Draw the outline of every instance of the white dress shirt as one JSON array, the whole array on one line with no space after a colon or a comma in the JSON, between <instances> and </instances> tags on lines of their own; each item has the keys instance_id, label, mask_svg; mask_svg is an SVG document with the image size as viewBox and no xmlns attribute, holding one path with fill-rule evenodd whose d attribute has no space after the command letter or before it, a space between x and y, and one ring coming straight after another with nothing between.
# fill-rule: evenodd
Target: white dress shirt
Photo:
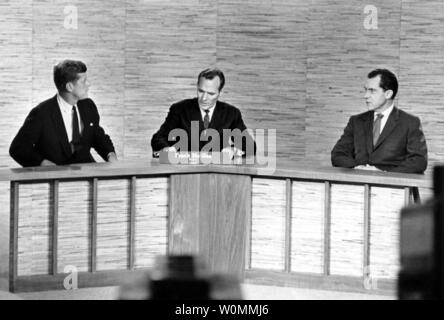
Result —
<instances>
[{"instance_id":1,"label":"white dress shirt","mask_svg":"<svg viewBox=\"0 0 444 320\"><path fill-rule=\"evenodd\" d=\"M73 116L72 107L74 107L67 102L58 94L57 95L57 99L58 103L62 116L69 142L73 141L72 140L72 118ZM75 105L77 112L79 124L79 130L81 134L83 127L83 125L80 116L80 114L77 105Z\"/></svg>"},{"instance_id":2,"label":"white dress shirt","mask_svg":"<svg viewBox=\"0 0 444 320\"><path fill-rule=\"evenodd\" d=\"M394 107L394 102L389 108L382 112L374 112L374 121L376 120L377 116L379 113L383 115L382 119L381 120L380 129L380 133L382 132L385 125L388 119L388 118Z\"/></svg>"},{"instance_id":3,"label":"white dress shirt","mask_svg":"<svg viewBox=\"0 0 444 320\"><path fill-rule=\"evenodd\" d=\"M213 115L216 104L214 106L208 109L209 110L208 114L209 118L209 122L211 122L212 116ZM204 110L205 109L200 108L200 110L202 119L203 121L206 114Z\"/></svg>"}]
</instances>

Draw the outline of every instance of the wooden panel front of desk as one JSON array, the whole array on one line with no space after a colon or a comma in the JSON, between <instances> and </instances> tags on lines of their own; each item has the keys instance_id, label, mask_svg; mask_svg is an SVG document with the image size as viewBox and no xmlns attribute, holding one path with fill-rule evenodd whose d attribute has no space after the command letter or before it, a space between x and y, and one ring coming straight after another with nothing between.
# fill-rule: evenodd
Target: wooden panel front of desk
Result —
<instances>
[{"instance_id":1,"label":"wooden panel front of desk","mask_svg":"<svg viewBox=\"0 0 444 320\"><path fill-rule=\"evenodd\" d=\"M247 222L251 209L251 177L246 175L207 173L192 174L173 174L167 177L115 177L104 179L65 181L56 180L21 183L13 183L12 191L11 222L10 291L26 291L63 289L66 276L73 270L78 274L78 287L112 285L120 285L131 273L148 271L154 264L154 258L159 255L171 254L191 254L200 257L211 274L227 274L242 279L244 270Z\"/></svg>"},{"instance_id":2,"label":"wooden panel front of desk","mask_svg":"<svg viewBox=\"0 0 444 320\"><path fill-rule=\"evenodd\" d=\"M246 234L248 217L251 210L251 177L242 175L216 174L210 173L208 174L196 174L174 175L170 177L171 188L170 199L169 244L169 252L173 254L191 254L199 256L203 261L211 273L221 273L234 275L242 279L245 267Z\"/></svg>"},{"instance_id":3,"label":"wooden panel front of desk","mask_svg":"<svg viewBox=\"0 0 444 320\"><path fill-rule=\"evenodd\" d=\"M424 187L425 183L419 178L365 175L360 173L337 170L284 169L271 176L262 175L252 167L225 166L207 167L172 166L147 168L123 164L110 170L95 168L93 172L47 171L39 180L25 174L11 182L10 290L21 291L63 289L66 276L72 266L77 270L79 287L90 286L119 285L131 274L151 268L156 255L175 254L191 254L200 256L210 272L236 275L242 282L251 283L342 290L393 292L399 265L398 259L399 209L410 202L409 188L416 185Z\"/></svg>"}]
</instances>

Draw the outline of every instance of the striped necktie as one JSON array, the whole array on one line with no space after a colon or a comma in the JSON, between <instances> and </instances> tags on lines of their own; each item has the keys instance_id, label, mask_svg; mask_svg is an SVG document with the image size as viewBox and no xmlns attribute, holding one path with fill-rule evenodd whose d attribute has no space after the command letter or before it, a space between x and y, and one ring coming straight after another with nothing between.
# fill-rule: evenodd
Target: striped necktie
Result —
<instances>
[{"instance_id":1,"label":"striped necktie","mask_svg":"<svg viewBox=\"0 0 444 320\"><path fill-rule=\"evenodd\" d=\"M379 113L377 113L376 118L373 125L373 146L376 146L378 140L380 135L381 127L381 121L383 117L383 114Z\"/></svg>"},{"instance_id":2,"label":"striped necktie","mask_svg":"<svg viewBox=\"0 0 444 320\"><path fill-rule=\"evenodd\" d=\"M210 121L209 118L209 110L204 110L205 114L204 119L204 129L208 129Z\"/></svg>"}]
</instances>

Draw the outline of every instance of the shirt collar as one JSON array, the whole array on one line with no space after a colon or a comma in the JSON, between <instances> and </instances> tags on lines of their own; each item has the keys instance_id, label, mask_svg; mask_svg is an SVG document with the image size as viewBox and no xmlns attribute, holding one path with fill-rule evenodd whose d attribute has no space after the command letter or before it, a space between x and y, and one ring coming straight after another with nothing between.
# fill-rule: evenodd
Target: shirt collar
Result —
<instances>
[{"instance_id":1,"label":"shirt collar","mask_svg":"<svg viewBox=\"0 0 444 320\"><path fill-rule=\"evenodd\" d=\"M57 99L60 109L64 112L71 112L73 106L71 105L65 100L63 98L58 92L57 94Z\"/></svg>"},{"instance_id":2,"label":"shirt collar","mask_svg":"<svg viewBox=\"0 0 444 320\"><path fill-rule=\"evenodd\" d=\"M394 107L394 101L391 106L384 111L382 112L374 112L374 118L375 120L378 113L382 114L384 119L387 119L392 111Z\"/></svg>"},{"instance_id":3,"label":"shirt collar","mask_svg":"<svg viewBox=\"0 0 444 320\"><path fill-rule=\"evenodd\" d=\"M216 104L213 104L215 105L210 108L206 110L210 111L208 113L210 119L213 113L217 103L217 101ZM200 108L200 105L199 108L200 110L202 115L204 116L206 114L204 109Z\"/></svg>"}]
</instances>

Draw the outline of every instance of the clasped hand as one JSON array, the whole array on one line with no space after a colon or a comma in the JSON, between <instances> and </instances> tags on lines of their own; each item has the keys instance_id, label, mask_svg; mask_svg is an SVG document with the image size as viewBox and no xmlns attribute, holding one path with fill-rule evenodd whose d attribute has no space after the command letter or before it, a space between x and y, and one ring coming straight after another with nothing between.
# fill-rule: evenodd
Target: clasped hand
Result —
<instances>
[{"instance_id":1,"label":"clasped hand","mask_svg":"<svg viewBox=\"0 0 444 320\"><path fill-rule=\"evenodd\" d=\"M353 168L356 169L371 171L383 171L379 169L374 166L368 165L368 164L366 165L360 165Z\"/></svg>"},{"instance_id":2,"label":"clasped hand","mask_svg":"<svg viewBox=\"0 0 444 320\"><path fill-rule=\"evenodd\" d=\"M221 152L226 153L228 154L230 158L243 156L244 152L242 150L235 147L226 147L221 150ZM167 147L163 148L163 151L168 152L177 152L176 148L172 146L171 147Z\"/></svg>"}]
</instances>

